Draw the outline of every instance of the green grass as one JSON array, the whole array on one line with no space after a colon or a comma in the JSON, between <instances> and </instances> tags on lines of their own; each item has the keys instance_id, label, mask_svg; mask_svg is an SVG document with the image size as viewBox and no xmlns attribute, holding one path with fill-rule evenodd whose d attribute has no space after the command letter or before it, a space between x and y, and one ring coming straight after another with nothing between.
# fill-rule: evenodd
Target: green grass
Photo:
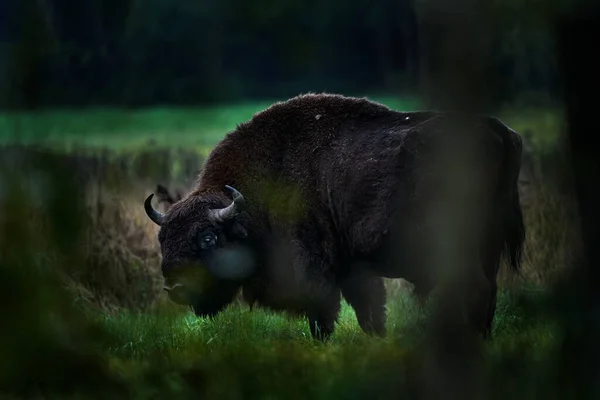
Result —
<instances>
[{"instance_id":1,"label":"green grass","mask_svg":"<svg viewBox=\"0 0 600 400\"><path fill-rule=\"evenodd\" d=\"M149 353L158 353L171 357L177 357L192 350L202 353L219 350L226 350L232 345L240 344L267 348L276 343L283 343L307 346L307 349L324 348L332 349L355 344L367 345L366 339L373 340L365 336L357 325L353 309L344 302L335 333L325 345L312 339L305 319L259 308L251 310L246 306L236 304L232 305L212 320L197 317L190 311L184 310L179 313L167 315L155 314L135 314L125 313L118 316L106 316L102 321L110 332L120 339L110 350L111 354L121 357L144 357ZM408 299L401 299L392 304L389 328L396 332L418 315Z\"/></svg>"},{"instance_id":2,"label":"green grass","mask_svg":"<svg viewBox=\"0 0 600 400\"><path fill-rule=\"evenodd\" d=\"M424 312L415 306L406 294L389 301L388 337L381 339L366 336L359 328L352 309L344 302L336 331L331 339L324 343L311 339L306 320L261 309L249 310L246 306L232 305L213 320L195 317L191 312L144 314L125 313L115 316L100 316L102 324L111 335L105 346L113 372L126 380L135 393L136 398L143 398L148 391L165 396L183 396L192 392L198 394L198 386L209 398L314 398L321 399L338 398L353 399L365 398L375 387L382 393L394 393L411 381L411 368L415 367L415 351L423 329L418 323L424 319ZM555 331L550 323L540 316L532 318L514 305L510 295L504 293L500 296L494 341L487 344L486 352L490 360L507 354L518 354L524 363L534 363L554 345ZM148 376L156 377L149 382Z\"/></svg>"},{"instance_id":3,"label":"green grass","mask_svg":"<svg viewBox=\"0 0 600 400\"><path fill-rule=\"evenodd\" d=\"M175 146L195 149L205 154L228 132L238 124L251 118L253 114L268 107L272 101L220 105L201 108L150 108L131 111L122 109L46 110L33 112L7 113L0 113L0 144L17 142L25 144L35 143L68 150L77 147L95 148L105 147L117 150L133 150L152 143L158 146ZM498 116L520 133L532 130L531 143L535 148L545 148L554 144L558 137L562 115L560 110L548 109L507 109L499 110ZM420 102L415 99L373 96L368 96L373 100L381 102L394 109L407 111L420 109Z\"/></svg>"},{"instance_id":4,"label":"green grass","mask_svg":"<svg viewBox=\"0 0 600 400\"><path fill-rule=\"evenodd\" d=\"M108 347L112 356L127 358L145 357L149 354L159 354L170 357L178 357L192 350L195 354L227 349L232 345L242 344L266 348L275 343L297 344L311 348L338 350L356 345L365 346L386 344L391 345L403 337L408 337L417 323L425 319L426 312L415 305L408 293L388 300L388 336L384 339L369 337L363 333L357 323L353 309L346 303L342 301L342 308L335 332L331 339L324 343L311 339L306 319L260 308L250 310L246 305L233 304L213 319L196 317L190 310L183 308L178 312L139 314L125 312L114 316L101 316L102 322L109 332L118 339ZM494 330L496 342L501 342L507 338L515 339L515 335L537 335L536 346L546 346L552 339L552 332L541 328L547 328L542 318L532 318L514 305L506 291L500 295Z\"/></svg>"},{"instance_id":5,"label":"green grass","mask_svg":"<svg viewBox=\"0 0 600 400\"><path fill-rule=\"evenodd\" d=\"M273 103L266 101L223 105L201 108L151 108L133 111L118 109L60 110L13 113L0 113L0 141L5 143L17 140L24 144L35 143L68 148L73 146L123 148L137 148L152 141L159 146L174 146L193 147L200 150L211 148L229 131L234 129L236 125L251 118L253 114L266 108ZM407 110L415 109L417 101L392 98L371 97L396 109Z\"/></svg>"},{"instance_id":6,"label":"green grass","mask_svg":"<svg viewBox=\"0 0 600 400\"><path fill-rule=\"evenodd\" d=\"M544 151L556 145L558 141L562 139L562 133L564 121L563 111L558 108L549 108L513 109L507 108L497 115L508 125L523 136L527 136L525 132L530 131L531 135L527 139L532 148L538 151Z\"/></svg>"}]
</instances>

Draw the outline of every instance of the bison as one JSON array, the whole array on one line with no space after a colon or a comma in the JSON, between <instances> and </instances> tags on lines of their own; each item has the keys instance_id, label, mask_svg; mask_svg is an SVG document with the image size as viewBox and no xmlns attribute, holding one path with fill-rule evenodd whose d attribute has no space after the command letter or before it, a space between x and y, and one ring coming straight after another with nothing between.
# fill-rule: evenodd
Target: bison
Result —
<instances>
[{"instance_id":1,"label":"bison","mask_svg":"<svg viewBox=\"0 0 600 400\"><path fill-rule=\"evenodd\" d=\"M360 328L369 335L386 335L386 296L383 278L403 278L412 283L418 294L428 295L439 281L439 273L426 263L432 231L427 207L436 196L436 189L444 179L443 168L434 169L436 157L452 148L443 144L461 140L449 113L429 111L399 112L365 98L308 93L274 104L229 132L207 157L193 189L162 214L151 206L152 193L145 200L145 210L149 218L159 226L158 239L161 249L165 289L173 302L191 306L197 316L213 317L231 303L239 291L247 303L307 317L313 338L324 340L332 334L340 308L341 296L354 308ZM522 148L521 137L495 117L476 116L472 137L481 145L476 152L483 191L487 196L480 201L488 211L483 238L478 254L478 281L472 290L482 294L469 310L470 321L484 337L490 337L496 302L496 277L503 255L514 272L519 270L525 233L517 186Z\"/></svg>"}]
</instances>

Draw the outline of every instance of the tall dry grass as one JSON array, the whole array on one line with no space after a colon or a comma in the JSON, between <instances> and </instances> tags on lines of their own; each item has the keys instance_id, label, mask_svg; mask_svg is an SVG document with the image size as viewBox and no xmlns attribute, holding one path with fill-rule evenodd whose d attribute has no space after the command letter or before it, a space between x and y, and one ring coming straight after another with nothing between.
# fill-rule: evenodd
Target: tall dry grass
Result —
<instances>
[{"instance_id":1,"label":"tall dry grass","mask_svg":"<svg viewBox=\"0 0 600 400\"><path fill-rule=\"evenodd\" d=\"M571 265L580 247L575 201L570 186L568 160L564 151L556 147L537 154L533 154L530 163L526 163L527 184L520 186L523 214L527 230L523 259L522 273L516 277L503 268L499 276L501 285L528 283L536 285L545 285L560 275L566 266ZM102 209L104 214L97 225L98 244L94 259L98 269L102 263L111 264L109 253L115 259L112 263L111 287L131 287L117 282L127 282L134 278L142 286L151 287L150 291L153 295L127 292L123 288L111 297L113 303L133 306L132 302L143 308L149 306L156 298L160 298L159 289L162 278L159 274L158 265L160 256L156 237L157 227L148 220L143 211L142 201L149 192L154 190L157 183L165 184L169 189L186 187L194 179L193 168L188 168L184 173L177 175L156 174L154 180L148 175L136 185L127 185L126 189L106 192L97 199L96 207ZM409 283L401 279L386 279L388 295L394 297L412 288ZM144 154L148 158L166 166L165 158L173 157L162 152ZM132 276L133 271L140 271L138 279ZM191 157L188 153L187 162L189 166ZM112 248L120 250L102 252ZM198 165L202 161L198 155ZM133 175L129 170L127 176ZM121 270L130 271L124 274Z\"/></svg>"},{"instance_id":2,"label":"tall dry grass","mask_svg":"<svg viewBox=\"0 0 600 400\"><path fill-rule=\"evenodd\" d=\"M399 342L398 346L380 347L369 340L368 369L362 365L368 341L361 341L354 325L340 327L343 345L338 347L315 347L306 352L308 344L297 339L302 336L281 322L268 330L268 322L276 319L265 313L251 314L228 310L218 323L209 325L198 320L192 330L182 317L173 325L144 311L173 309L161 289L160 256L156 238L157 227L144 216L143 200L160 182L170 187L188 185L195 175L191 167L186 174L171 167L179 160L176 152L150 148L131 154L106 151L99 154L80 151L72 154L54 153L32 148L5 148L0 153L2 172L0 179L1 276L5 285L0 301L5 310L0 345L0 395L8 388L26 398L41 398L40 393L68 394L77 391L86 392L88 398L145 398L144 393L158 386L167 394L176 393L183 380L197 396L205 386L228 391L233 385L228 379L247 375L249 385L262 393L274 371L288 364L288 373L281 373L280 393L301 392L296 376L312 366L328 373L336 367L336 387L332 388L327 379L319 380L320 393L326 398L327 390L337 395L354 390L363 370L373 374L372 380L358 384L367 394L376 385L382 385L395 395L419 385L412 375L415 370L401 332L380 345ZM531 203L524 204L528 235L522 281L547 282L560 270L573 252L573 210L567 180L563 178L560 155L549 153L540 158L540 173L529 185ZM538 378L537 387L544 387L536 357L525 358L551 342L554 333L544 328L525 328L539 316L515 316L512 307L511 312L501 311L501 344L504 351L498 371L506 377L512 377L511 356L535 372L519 374L520 385L527 387ZM124 311L108 322L109 330L81 317L82 310L99 316ZM408 313L402 301L392 306L395 318L391 318L392 331ZM398 281L388 280L389 297L401 296L410 286ZM257 360L261 361L261 385L257 384ZM186 152L188 158L201 164L201 157ZM505 385L498 384L499 393L509 392ZM129 355L112 358L110 351ZM400 375L404 378L398 385L392 378ZM175 372L169 376L164 371L172 366ZM513 340L513 332L521 332L521 337ZM126 315L142 311L135 319ZM315 372L310 379L325 378ZM295 339L280 339L288 334Z\"/></svg>"},{"instance_id":3,"label":"tall dry grass","mask_svg":"<svg viewBox=\"0 0 600 400\"><path fill-rule=\"evenodd\" d=\"M569 161L566 150L558 144L532 155L529 167L531 171L526 184L520 186L523 214L527 231L523 257L523 269L519 280L539 285L549 284L559 277L570 266L576 261L581 249L576 201L572 190ZM513 279L504 272L500 275L503 283L507 283Z\"/></svg>"},{"instance_id":4,"label":"tall dry grass","mask_svg":"<svg viewBox=\"0 0 600 400\"><path fill-rule=\"evenodd\" d=\"M148 310L164 300L160 270L160 256L156 238L157 227L148 220L143 209L143 200L156 186L157 181L188 184L187 179L194 179L195 170L202 162L202 157L192 151L158 149L150 147L133 153L120 153L112 151L91 152L81 149L71 153L57 152L35 147L10 146L0 149L0 157L5 162L0 181L5 187L9 179L18 181L31 192L24 196L33 196L33 201L41 201L48 186L55 185L50 178L51 172L45 173L44 168L50 169L54 166L62 165L61 173L76 185L77 193L61 193L62 201L84 206L82 210L72 210L83 226L82 230L70 245L76 247L83 256L74 263L62 264L58 272L64 286L73 296L74 301L86 309L100 309L106 312L112 312L124 308L140 311ZM43 224L41 216L33 218Z\"/></svg>"},{"instance_id":5,"label":"tall dry grass","mask_svg":"<svg viewBox=\"0 0 600 400\"><path fill-rule=\"evenodd\" d=\"M163 184L170 189L189 187L194 180L203 160L201 155L191 150L171 150L150 145L135 152L120 152L105 150L97 153L78 148L73 153L51 153L37 149L11 147L3 149L2 154L16 156L27 154L34 157L39 152L71 165L85 196L85 215L90 221L81 244L84 254L84 265L62 272L64 283L79 304L88 308L99 308L106 311L116 311L122 308L143 311L165 303L160 272L160 253L156 237L158 229L145 215L143 205L144 198L156 189L157 184ZM534 154L532 172L528 177L527 184L520 187L527 235L523 259L523 271L517 282L547 283L571 261L578 248L576 211L568 180L567 158L561 150L548 150L544 153ZM411 288L410 284L402 280L386 279L388 294L393 297ZM502 285L514 283L516 279L503 269L500 275Z\"/></svg>"},{"instance_id":6,"label":"tall dry grass","mask_svg":"<svg viewBox=\"0 0 600 400\"><path fill-rule=\"evenodd\" d=\"M568 163L564 151L555 148L533 156L532 164L529 168L528 185L520 185L523 213L527 230L527 234L523 256L523 267L521 275L516 277L503 268L499 276L501 285L528 283L536 285L545 285L560 275L566 266L571 265L580 247L575 201L570 187ZM136 185L129 185L126 190L104 194L100 201L104 212L96 234L103 236L96 243L107 242L98 246L95 259L98 264L102 254L117 254L117 261L113 262L112 287L117 281L124 282L134 278L142 286L151 287L152 296L139 293L134 294L121 290L111 298L124 305L132 301L145 307L152 303L153 299L161 296L156 292L162 279L159 274L158 265L160 255L156 238L157 228L145 216L141 202L149 192L155 189L157 183L165 184L169 189L185 187L181 182L191 182L195 177L191 174L173 177L157 176L153 182L151 177ZM386 279L388 294L392 298L410 289L412 285L401 279ZM131 276L133 270L139 271L144 277L135 278ZM100 249L108 249L112 247L120 250L104 252ZM149 156L154 159L162 157L159 153ZM110 264L110 256L102 262ZM128 273L117 272L126 268ZM122 284L115 287L128 287Z\"/></svg>"}]
</instances>

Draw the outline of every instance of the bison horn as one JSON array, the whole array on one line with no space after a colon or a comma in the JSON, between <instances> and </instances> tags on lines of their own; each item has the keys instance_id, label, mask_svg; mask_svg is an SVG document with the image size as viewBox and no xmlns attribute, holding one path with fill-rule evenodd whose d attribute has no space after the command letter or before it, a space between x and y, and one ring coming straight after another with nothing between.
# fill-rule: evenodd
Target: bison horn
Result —
<instances>
[{"instance_id":1,"label":"bison horn","mask_svg":"<svg viewBox=\"0 0 600 400\"><path fill-rule=\"evenodd\" d=\"M211 210L210 217L213 221L218 222L223 222L231 219L238 215L243 209L245 205L245 200L242 194L234 188L230 186L226 185L225 187L231 192L233 199L232 203L228 206L224 208Z\"/></svg>"},{"instance_id":2,"label":"bison horn","mask_svg":"<svg viewBox=\"0 0 600 400\"><path fill-rule=\"evenodd\" d=\"M145 201L144 204L145 211L148 217L159 226L163 224L164 218L164 214L154 209L151 204L151 201L154 195L155 194L150 194Z\"/></svg>"}]
</instances>

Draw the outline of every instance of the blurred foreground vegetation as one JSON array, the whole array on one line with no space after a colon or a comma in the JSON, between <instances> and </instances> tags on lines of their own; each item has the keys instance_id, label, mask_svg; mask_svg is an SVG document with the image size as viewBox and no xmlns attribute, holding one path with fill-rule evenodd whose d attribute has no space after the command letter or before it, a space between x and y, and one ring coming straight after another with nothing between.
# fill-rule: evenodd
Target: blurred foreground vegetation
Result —
<instances>
[{"instance_id":1,"label":"blurred foreground vegetation","mask_svg":"<svg viewBox=\"0 0 600 400\"><path fill-rule=\"evenodd\" d=\"M156 237L157 228L144 215L142 200L160 183L170 187L190 187L206 153L227 131L267 105L257 103L207 109L168 109L134 112L103 110L1 114L3 148L0 154L0 272L5 288L0 295L3 312L0 347L0 398L111 398L150 399L172 396L179 398L342 398L347 399L409 397L421 397L432 383L431 341L428 335L427 311L413 304L407 285L389 280L389 336L384 339L367 338L360 330L351 309L345 303L337 331L328 344L312 341L305 321L262 310L250 311L245 304L234 304L212 321L194 317L189 309L169 304L161 290L160 257ZM566 164L559 141L562 119L556 110L508 110L499 112L506 122L525 136L531 151L527 184L522 186L524 209L528 232L523 276L515 280L503 275L493 342L485 344L484 360L476 360L479 379L468 383L485 398L530 397L564 398L569 387L560 377L561 324L544 306L550 295L549 287L573 261L577 248L575 216L564 173ZM396 109L418 109L419 103L387 98L382 101Z\"/></svg>"}]
</instances>

